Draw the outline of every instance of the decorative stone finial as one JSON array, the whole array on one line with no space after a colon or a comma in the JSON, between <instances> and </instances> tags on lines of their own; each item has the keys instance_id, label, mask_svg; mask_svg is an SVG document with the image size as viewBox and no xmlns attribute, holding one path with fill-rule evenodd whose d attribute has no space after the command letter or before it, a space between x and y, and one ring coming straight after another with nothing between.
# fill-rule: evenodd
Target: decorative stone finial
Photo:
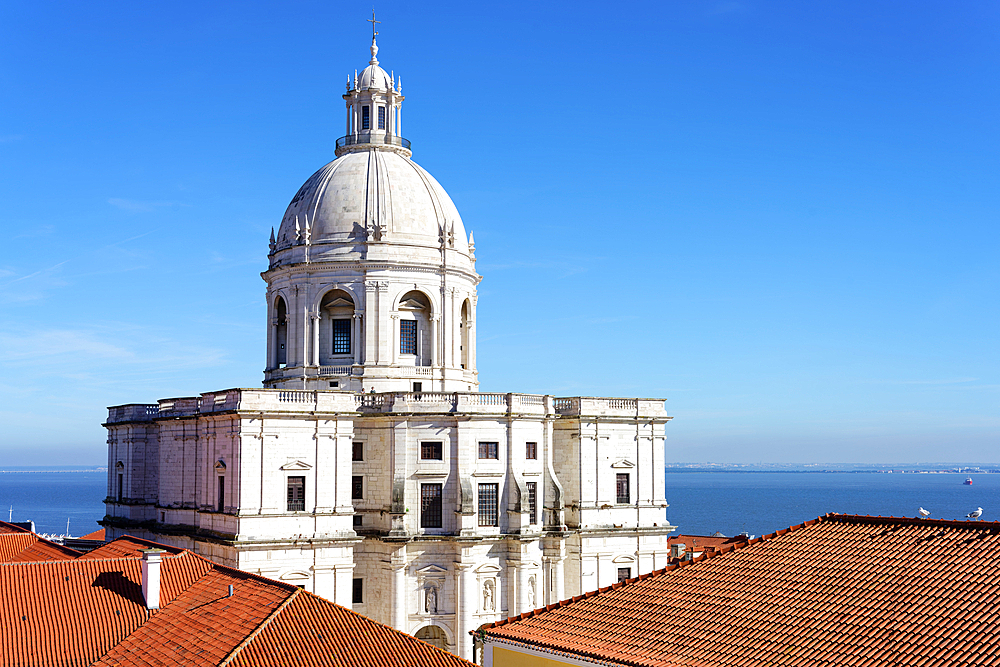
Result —
<instances>
[{"instance_id":1,"label":"decorative stone finial","mask_svg":"<svg viewBox=\"0 0 1000 667\"><path fill-rule=\"evenodd\" d=\"M275 237L274 228L272 225L269 244L270 253L273 254L276 248L276 242Z\"/></svg>"}]
</instances>

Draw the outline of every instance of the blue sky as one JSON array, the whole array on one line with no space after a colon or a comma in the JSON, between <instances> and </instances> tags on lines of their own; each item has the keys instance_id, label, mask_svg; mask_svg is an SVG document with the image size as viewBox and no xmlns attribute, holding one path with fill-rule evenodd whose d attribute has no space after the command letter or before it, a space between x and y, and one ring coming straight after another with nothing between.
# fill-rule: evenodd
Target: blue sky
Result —
<instances>
[{"instance_id":1,"label":"blue sky","mask_svg":"<svg viewBox=\"0 0 1000 667\"><path fill-rule=\"evenodd\" d=\"M475 237L481 282L478 325L481 390L584 395L655 396L669 398L667 461L802 462L997 461L1000 457L1000 158L1000 6L994 3L814 2L461 3L385 3L378 5L380 61L404 80L403 134L413 141L414 157L446 187ZM0 377L0 465L103 462L105 406L261 383L264 358L264 282L268 237L299 185L330 159L345 122L341 96L346 77L368 61L370 5L322 2L55 3L10 1L0 6Z\"/></svg>"}]
</instances>

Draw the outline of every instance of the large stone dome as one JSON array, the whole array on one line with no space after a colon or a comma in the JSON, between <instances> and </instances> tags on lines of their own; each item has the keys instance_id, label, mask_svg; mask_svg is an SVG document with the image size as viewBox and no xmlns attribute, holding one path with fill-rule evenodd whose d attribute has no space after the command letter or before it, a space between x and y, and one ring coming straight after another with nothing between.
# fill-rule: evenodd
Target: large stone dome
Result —
<instances>
[{"instance_id":1,"label":"large stone dome","mask_svg":"<svg viewBox=\"0 0 1000 667\"><path fill-rule=\"evenodd\" d=\"M276 251L300 244L308 224L311 245L317 253L325 252L324 244L341 244L352 248L372 237L384 243L440 248L442 243L467 256L469 252L466 232L456 207L446 192L428 172L408 158L388 150L367 150L345 154L324 166L309 178L293 198L283 217L276 240Z\"/></svg>"}]
</instances>

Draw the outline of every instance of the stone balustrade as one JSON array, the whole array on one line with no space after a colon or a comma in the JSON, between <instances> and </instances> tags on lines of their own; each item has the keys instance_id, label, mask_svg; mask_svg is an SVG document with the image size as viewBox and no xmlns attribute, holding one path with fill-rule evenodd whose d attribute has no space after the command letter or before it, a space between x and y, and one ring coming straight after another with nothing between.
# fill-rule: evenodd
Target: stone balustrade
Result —
<instances>
[{"instance_id":1,"label":"stone balustrade","mask_svg":"<svg viewBox=\"0 0 1000 667\"><path fill-rule=\"evenodd\" d=\"M259 389L231 389L192 397L165 399L154 405L128 404L109 408L108 423L151 421L159 417L172 417L240 410L259 412L382 413L446 413L539 415L629 417L666 417L663 399L596 397L556 397L528 394L475 392L389 392L369 394L335 391Z\"/></svg>"}]
</instances>

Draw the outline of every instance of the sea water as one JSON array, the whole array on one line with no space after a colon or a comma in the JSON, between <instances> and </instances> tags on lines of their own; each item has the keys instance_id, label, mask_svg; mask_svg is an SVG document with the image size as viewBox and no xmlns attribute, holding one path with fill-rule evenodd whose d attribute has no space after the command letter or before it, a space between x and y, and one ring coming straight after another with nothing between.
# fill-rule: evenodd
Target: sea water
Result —
<instances>
[{"instance_id":1,"label":"sea water","mask_svg":"<svg viewBox=\"0 0 1000 667\"><path fill-rule=\"evenodd\" d=\"M963 485L967 475L930 473L744 472L667 472L666 477L667 519L683 534L708 535L718 531L730 537L744 531L757 536L805 522L830 512L851 514L916 517L920 506L930 511L932 518L961 519L978 507L983 507L982 520L1000 520L1000 474L972 474L973 485Z\"/></svg>"},{"instance_id":2,"label":"sea water","mask_svg":"<svg viewBox=\"0 0 1000 667\"><path fill-rule=\"evenodd\" d=\"M1000 474L972 474L973 485L962 485L967 475L912 473L698 472L666 472L667 520L685 534L708 535L718 531L730 537L744 531L757 536L810 520L829 512L891 516L916 516L919 506L931 511L934 518L959 519L980 506L984 509L982 520L1000 520ZM97 522L106 514L103 502L107 494L107 473L103 471L80 472L0 472L0 519L6 519L11 505L13 521L34 520L38 533L65 533L68 519L70 535L79 536L99 529Z\"/></svg>"},{"instance_id":3,"label":"sea water","mask_svg":"<svg viewBox=\"0 0 1000 667\"><path fill-rule=\"evenodd\" d=\"M107 495L107 472L101 471L73 472L0 472L0 520L26 521L33 520L37 533L66 534L68 520L70 535L81 536L102 528L96 522L105 516L104 500Z\"/></svg>"}]
</instances>

